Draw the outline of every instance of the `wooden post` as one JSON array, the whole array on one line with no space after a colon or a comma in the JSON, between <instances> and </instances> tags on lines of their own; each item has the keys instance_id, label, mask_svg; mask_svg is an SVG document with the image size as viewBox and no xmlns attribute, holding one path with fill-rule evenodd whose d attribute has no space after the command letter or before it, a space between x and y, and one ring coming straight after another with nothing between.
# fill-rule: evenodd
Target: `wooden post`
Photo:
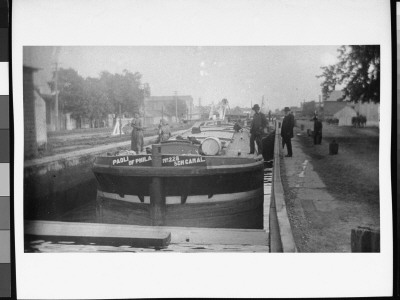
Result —
<instances>
[{"instance_id":1,"label":"wooden post","mask_svg":"<svg viewBox=\"0 0 400 300\"><path fill-rule=\"evenodd\" d=\"M165 197L163 185L163 181L161 177L153 177L152 182L150 186L150 204L151 206L150 211L152 223L153 226L160 226L164 225L165 221L166 200ZM161 145L152 145L152 167L162 167Z\"/></svg>"},{"instance_id":2,"label":"wooden post","mask_svg":"<svg viewBox=\"0 0 400 300\"><path fill-rule=\"evenodd\" d=\"M351 252L380 252L380 231L366 227L360 227L351 230Z\"/></svg>"}]
</instances>

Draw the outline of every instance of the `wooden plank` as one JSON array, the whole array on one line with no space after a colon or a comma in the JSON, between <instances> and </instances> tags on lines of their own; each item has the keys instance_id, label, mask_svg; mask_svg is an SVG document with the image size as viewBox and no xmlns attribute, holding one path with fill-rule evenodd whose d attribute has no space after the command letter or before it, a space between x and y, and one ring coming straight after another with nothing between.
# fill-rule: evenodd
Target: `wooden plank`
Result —
<instances>
[{"instance_id":1,"label":"wooden plank","mask_svg":"<svg viewBox=\"0 0 400 300\"><path fill-rule=\"evenodd\" d=\"M30 251L44 253L67 252L78 253L90 253L113 252L111 253L124 252L138 253L161 252L186 253L269 253L269 247L262 245L240 245L201 244L182 243L178 244L171 244L167 247L163 248L143 248L124 246L115 247L113 246L85 245L66 243L52 243L43 241L32 243Z\"/></svg>"},{"instance_id":2,"label":"wooden plank","mask_svg":"<svg viewBox=\"0 0 400 300\"><path fill-rule=\"evenodd\" d=\"M190 253L268 253L270 248L266 245L247 245L237 244L239 245L231 244L227 245L215 244L199 244L183 243L178 244L172 244L167 248L161 249L161 251L169 252Z\"/></svg>"},{"instance_id":3,"label":"wooden plank","mask_svg":"<svg viewBox=\"0 0 400 300\"><path fill-rule=\"evenodd\" d=\"M72 237L98 236L103 237L124 238L148 238L151 236L155 238L164 238L169 235L170 241L170 245L175 244L217 245L240 245L263 246L268 246L268 232L262 229L234 229L212 228L179 227L163 226L148 226L90 223L79 223L46 221L25 221L25 234L45 237L49 236Z\"/></svg>"},{"instance_id":4,"label":"wooden plank","mask_svg":"<svg viewBox=\"0 0 400 300\"><path fill-rule=\"evenodd\" d=\"M126 245L134 247L165 247L171 242L171 233L165 229L159 228L146 227L126 225L111 224L89 223L58 222L54 221L25 221L25 234L28 240L36 237L44 237L47 239L59 241L73 241L86 244L94 243L112 245Z\"/></svg>"},{"instance_id":5,"label":"wooden plank","mask_svg":"<svg viewBox=\"0 0 400 300\"><path fill-rule=\"evenodd\" d=\"M167 226L161 228L170 232L171 232L171 245L176 244L216 245L240 245L263 246L267 247L269 245L268 232L262 229L235 229L213 228L180 227L173 227Z\"/></svg>"}]
</instances>

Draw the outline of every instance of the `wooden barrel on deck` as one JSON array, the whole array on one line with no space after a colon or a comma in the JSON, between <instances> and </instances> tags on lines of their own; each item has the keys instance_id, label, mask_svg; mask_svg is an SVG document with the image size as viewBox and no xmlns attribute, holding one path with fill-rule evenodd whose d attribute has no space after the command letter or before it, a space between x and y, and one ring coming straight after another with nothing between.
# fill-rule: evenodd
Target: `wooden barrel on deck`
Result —
<instances>
[{"instance_id":1,"label":"wooden barrel on deck","mask_svg":"<svg viewBox=\"0 0 400 300\"><path fill-rule=\"evenodd\" d=\"M221 142L218 138L214 137L208 137L202 142L201 147L201 151L206 155L211 155L211 156L219 154L222 148L222 146Z\"/></svg>"}]
</instances>

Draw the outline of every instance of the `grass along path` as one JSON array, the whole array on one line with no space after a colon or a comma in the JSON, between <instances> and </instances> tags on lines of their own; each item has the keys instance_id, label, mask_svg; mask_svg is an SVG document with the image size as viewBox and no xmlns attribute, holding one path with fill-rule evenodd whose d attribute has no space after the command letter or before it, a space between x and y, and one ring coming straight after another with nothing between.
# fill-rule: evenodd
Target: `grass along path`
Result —
<instances>
[{"instance_id":1,"label":"grass along path","mask_svg":"<svg viewBox=\"0 0 400 300\"><path fill-rule=\"evenodd\" d=\"M313 139L307 135L307 129L313 129L313 122L297 121L293 143L293 158L284 158L281 164L282 181L285 191L285 199L296 245L300 252L351 252L350 237L351 229L361 226L379 227L379 133L377 128L362 128L340 127L324 124L322 145L313 145ZM329 155L329 142L334 139L339 143L339 155ZM299 174L304 168L306 159L308 163L304 178L300 178ZM301 124L305 125L304 132L299 129Z\"/></svg>"}]
</instances>

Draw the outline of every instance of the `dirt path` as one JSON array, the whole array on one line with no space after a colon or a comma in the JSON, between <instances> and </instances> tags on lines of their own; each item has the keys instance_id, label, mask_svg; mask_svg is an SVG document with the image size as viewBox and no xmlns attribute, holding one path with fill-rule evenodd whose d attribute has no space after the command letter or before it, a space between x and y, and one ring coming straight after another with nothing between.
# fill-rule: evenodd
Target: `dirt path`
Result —
<instances>
[{"instance_id":1,"label":"dirt path","mask_svg":"<svg viewBox=\"0 0 400 300\"><path fill-rule=\"evenodd\" d=\"M322 145L313 145L312 137L307 136L306 129L312 129L312 122L298 121L297 125L305 124L305 131L295 128L295 136L292 141L294 154L292 158L281 158L282 181L285 191L285 198L296 244L300 252L351 252L350 237L351 229L361 226L366 226L379 229L379 133L377 128L360 128L340 127L324 124ZM329 156L329 142L334 139L339 143L339 155Z\"/></svg>"}]
</instances>

